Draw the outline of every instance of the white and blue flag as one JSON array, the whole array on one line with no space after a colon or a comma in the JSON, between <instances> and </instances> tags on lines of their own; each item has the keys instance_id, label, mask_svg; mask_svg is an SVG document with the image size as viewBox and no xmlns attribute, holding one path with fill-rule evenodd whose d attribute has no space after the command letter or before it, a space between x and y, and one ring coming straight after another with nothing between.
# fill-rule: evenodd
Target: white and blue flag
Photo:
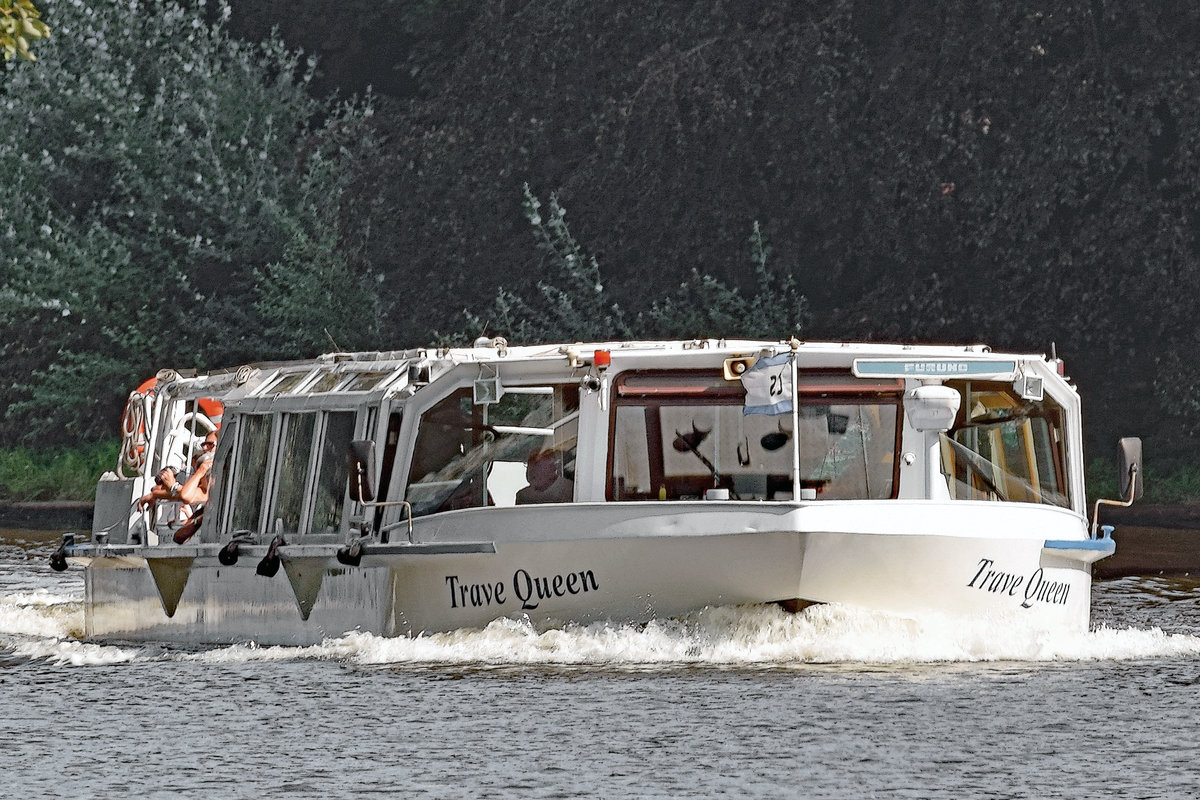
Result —
<instances>
[{"instance_id":1,"label":"white and blue flag","mask_svg":"<svg viewBox=\"0 0 1200 800\"><path fill-rule=\"evenodd\" d=\"M793 356L790 352L758 360L739 377L746 392L744 414L758 414L777 415L791 412L793 408L792 360Z\"/></svg>"}]
</instances>

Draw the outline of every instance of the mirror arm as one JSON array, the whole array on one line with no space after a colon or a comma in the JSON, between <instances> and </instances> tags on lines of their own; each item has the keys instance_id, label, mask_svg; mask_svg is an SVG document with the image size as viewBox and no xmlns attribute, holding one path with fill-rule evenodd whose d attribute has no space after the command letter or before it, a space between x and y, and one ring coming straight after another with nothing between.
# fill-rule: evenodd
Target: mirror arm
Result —
<instances>
[{"instance_id":1,"label":"mirror arm","mask_svg":"<svg viewBox=\"0 0 1200 800\"><path fill-rule=\"evenodd\" d=\"M381 508L393 506L403 506L406 511L405 518L398 521L381 527L379 531L381 535L397 528L407 523L408 542L413 543L413 519L412 506L409 501L390 501L388 502L373 502L361 504L366 508Z\"/></svg>"},{"instance_id":2,"label":"mirror arm","mask_svg":"<svg viewBox=\"0 0 1200 800\"><path fill-rule=\"evenodd\" d=\"M1106 505L1121 507L1131 507L1136 498L1136 480L1139 469L1138 463L1132 463L1129 467L1129 495L1127 500L1119 500L1097 499L1094 508L1093 516L1090 533L1092 539L1097 539L1098 518L1099 506Z\"/></svg>"}]
</instances>

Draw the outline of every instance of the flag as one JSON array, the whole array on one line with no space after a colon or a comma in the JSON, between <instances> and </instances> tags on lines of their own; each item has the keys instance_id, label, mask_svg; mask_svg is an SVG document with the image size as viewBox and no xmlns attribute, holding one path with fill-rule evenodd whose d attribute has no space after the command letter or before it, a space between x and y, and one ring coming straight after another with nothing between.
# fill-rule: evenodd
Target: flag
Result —
<instances>
[{"instance_id":1,"label":"flag","mask_svg":"<svg viewBox=\"0 0 1200 800\"><path fill-rule=\"evenodd\" d=\"M792 361L793 357L792 353L783 353L772 357L760 359L740 376L741 381L746 391L744 414L758 414L777 415L791 412L793 408Z\"/></svg>"}]
</instances>

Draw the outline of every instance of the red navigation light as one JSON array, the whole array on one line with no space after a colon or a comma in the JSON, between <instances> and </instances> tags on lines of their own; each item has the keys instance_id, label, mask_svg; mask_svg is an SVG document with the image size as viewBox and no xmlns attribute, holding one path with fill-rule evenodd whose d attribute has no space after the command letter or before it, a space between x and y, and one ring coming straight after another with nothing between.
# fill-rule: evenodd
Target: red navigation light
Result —
<instances>
[{"instance_id":1,"label":"red navigation light","mask_svg":"<svg viewBox=\"0 0 1200 800\"><path fill-rule=\"evenodd\" d=\"M593 363L598 368L607 368L611 362L611 353L607 350L598 350L594 352Z\"/></svg>"}]
</instances>

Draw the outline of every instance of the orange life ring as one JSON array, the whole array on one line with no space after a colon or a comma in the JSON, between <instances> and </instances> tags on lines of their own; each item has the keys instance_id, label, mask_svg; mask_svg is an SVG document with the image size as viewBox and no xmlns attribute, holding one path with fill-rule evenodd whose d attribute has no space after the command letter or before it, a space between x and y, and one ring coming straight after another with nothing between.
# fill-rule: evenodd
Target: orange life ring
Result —
<instances>
[{"instance_id":1,"label":"orange life ring","mask_svg":"<svg viewBox=\"0 0 1200 800\"><path fill-rule=\"evenodd\" d=\"M220 428L223 412L223 404L218 400L211 398L199 398L197 402L198 409L213 422L218 429Z\"/></svg>"}]
</instances>

